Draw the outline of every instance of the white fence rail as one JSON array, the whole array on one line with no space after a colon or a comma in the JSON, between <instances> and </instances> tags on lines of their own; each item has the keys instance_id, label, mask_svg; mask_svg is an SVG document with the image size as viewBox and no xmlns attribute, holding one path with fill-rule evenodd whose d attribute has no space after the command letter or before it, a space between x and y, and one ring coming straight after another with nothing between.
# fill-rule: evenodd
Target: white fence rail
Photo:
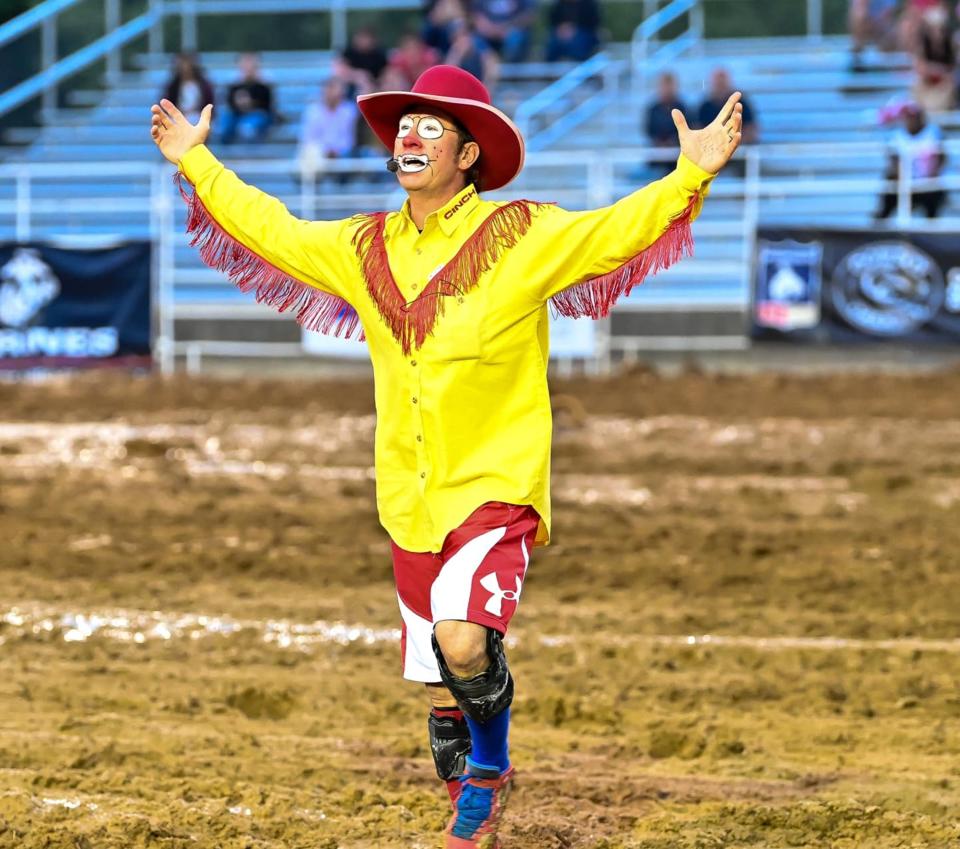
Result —
<instances>
[{"instance_id":1,"label":"white fence rail","mask_svg":"<svg viewBox=\"0 0 960 849\"><path fill-rule=\"evenodd\" d=\"M205 301L183 297L189 285L177 285L177 247L186 243L175 224L178 200L171 178L173 167L162 163L0 163L0 230L23 242L39 238L91 245L124 238L130 233L120 223L115 233L93 225L98 221L117 221L117 213L147 222L146 232L155 246L153 280L155 299L156 356L163 370L171 370L175 354L187 350L174 333L176 318L258 318L264 314L212 296ZM960 230L960 217L946 216L931 222L911 216L911 192L927 189L960 190L960 174L950 173L935 179L914 181L908 168L901 168L898 180L885 180L881 172L886 147L873 142L823 145L801 144L744 148L739 156L743 176L724 176L714 184L707 204L723 202L733 211L722 221L708 215L694 226L699 238L740 239L739 261L744 283L736 295L714 303L692 299L679 287L661 286L655 300L630 300L619 310L716 308L747 312L747 277L762 201L845 196L876 196L885 191L898 193L897 211L887 223L875 225L895 231L921 229ZM637 171L646 164L674 158L675 152L649 148L623 148L594 152L541 152L530 154L524 173L507 192L489 194L490 199L521 196L556 202L571 209L605 206L648 180ZM332 191L326 176L378 172L384 167L379 160L333 160L323 175L294 175L290 161L248 161L229 164L250 183L287 180L290 190L282 195L294 214L317 219L349 211L397 208L403 196L394 184L379 191ZM643 347L689 347L709 342L667 338L654 340L625 336L607 338L601 328L600 351L628 351ZM844 177L826 176L838 158L872 157L881 163L878 173ZM294 353L297 345L246 347L210 340L207 351L248 355ZM90 233L51 230L50 220L59 221L72 206L81 211ZM113 195L90 191L92 185L121 182L125 189ZM946 143L947 156L960 161L960 140ZM709 284L714 263L703 263L702 281ZM202 354L202 339L189 347L194 360ZM742 345L733 339L710 341L716 347ZM798 161L796 174L784 173L785 163ZM818 176L816 162L823 160L825 174ZM776 163L776 175L765 172L769 163ZM817 225L816 213L808 223Z\"/></svg>"}]
</instances>

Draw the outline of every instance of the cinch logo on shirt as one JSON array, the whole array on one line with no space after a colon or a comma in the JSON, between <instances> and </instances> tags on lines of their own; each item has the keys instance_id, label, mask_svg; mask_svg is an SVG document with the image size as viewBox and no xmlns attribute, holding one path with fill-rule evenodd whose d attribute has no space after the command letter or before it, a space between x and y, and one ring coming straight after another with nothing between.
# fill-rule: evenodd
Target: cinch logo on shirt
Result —
<instances>
[{"instance_id":1,"label":"cinch logo on shirt","mask_svg":"<svg viewBox=\"0 0 960 849\"><path fill-rule=\"evenodd\" d=\"M460 208L470 200L476 193L475 189L473 189L464 196L450 209L444 214L445 220L449 220L452 216L458 212Z\"/></svg>"}]
</instances>

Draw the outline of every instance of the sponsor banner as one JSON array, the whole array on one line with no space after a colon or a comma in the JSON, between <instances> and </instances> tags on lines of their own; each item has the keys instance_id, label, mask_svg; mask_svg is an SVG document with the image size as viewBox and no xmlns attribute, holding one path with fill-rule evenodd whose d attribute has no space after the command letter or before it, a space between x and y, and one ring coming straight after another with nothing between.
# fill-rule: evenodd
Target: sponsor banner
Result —
<instances>
[{"instance_id":1,"label":"sponsor banner","mask_svg":"<svg viewBox=\"0 0 960 849\"><path fill-rule=\"evenodd\" d=\"M102 365L146 366L150 364L151 338L150 271L151 253L150 242L138 242L100 249L66 249L38 243L0 244L0 369L51 368Z\"/></svg>"},{"instance_id":2,"label":"sponsor banner","mask_svg":"<svg viewBox=\"0 0 960 849\"><path fill-rule=\"evenodd\" d=\"M555 358L592 358L596 352L596 323L586 319L575 320L568 318L551 316L550 339L550 357ZM305 352L313 355L354 360L368 358L368 351L366 343L349 340L314 332L302 330L302 343Z\"/></svg>"},{"instance_id":3,"label":"sponsor banner","mask_svg":"<svg viewBox=\"0 0 960 849\"><path fill-rule=\"evenodd\" d=\"M754 338L833 343L894 340L911 343L960 344L960 237L946 232L884 232L880 231L779 228L758 229L753 269L752 302L752 334Z\"/></svg>"}]
</instances>

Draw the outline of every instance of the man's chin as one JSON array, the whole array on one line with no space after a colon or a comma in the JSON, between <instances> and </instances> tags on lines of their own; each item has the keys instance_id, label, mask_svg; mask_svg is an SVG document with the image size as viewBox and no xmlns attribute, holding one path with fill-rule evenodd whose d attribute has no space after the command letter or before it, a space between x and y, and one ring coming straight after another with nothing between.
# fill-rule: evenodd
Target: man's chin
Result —
<instances>
[{"instance_id":1,"label":"man's chin","mask_svg":"<svg viewBox=\"0 0 960 849\"><path fill-rule=\"evenodd\" d=\"M427 169L420 172L410 172L398 171L397 175L400 186L409 191L413 191L420 190L427 187L431 181L431 177Z\"/></svg>"}]
</instances>

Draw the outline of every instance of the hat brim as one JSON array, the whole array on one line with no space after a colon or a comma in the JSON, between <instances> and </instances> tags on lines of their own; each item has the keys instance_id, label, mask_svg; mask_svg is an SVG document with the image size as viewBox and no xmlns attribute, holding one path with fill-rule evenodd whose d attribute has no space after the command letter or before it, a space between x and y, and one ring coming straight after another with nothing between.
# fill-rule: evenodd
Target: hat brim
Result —
<instances>
[{"instance_id":1,"label":"hat brim","mask_svg":"<svg viewBox=\"0 0 960 849\"><path fill-rule=\"evenodd\" d=\"M504 113L492 106L473 100L409 92L391 91L362 95L357 98L358 107L370 127L388 150L393 151L399 120L411 105L436 105L454 117L478 143L481 153L479 164L482 189L491 191L504 187L519 175L525 160L525 144L519 129Z\"/></svg>"}]
</instances>

